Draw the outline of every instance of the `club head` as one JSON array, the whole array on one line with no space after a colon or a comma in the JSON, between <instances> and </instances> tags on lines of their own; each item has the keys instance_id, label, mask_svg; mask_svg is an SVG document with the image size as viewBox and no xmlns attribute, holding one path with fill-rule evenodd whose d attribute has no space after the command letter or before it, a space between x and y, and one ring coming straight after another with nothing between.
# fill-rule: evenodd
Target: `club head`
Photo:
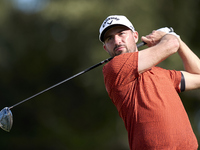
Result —
<instances>
[{"instance_id":1,"label":"club head","mask_svg":"<svg viewBox=\"0 0 200 150\"><path fill-rule=\"evenodd\" d=\"M11 130L13 122L13 118L12 113L8 107L3 108L0 112L0 127L4 130L8 132Z\"/></svg>"}]
</instances>

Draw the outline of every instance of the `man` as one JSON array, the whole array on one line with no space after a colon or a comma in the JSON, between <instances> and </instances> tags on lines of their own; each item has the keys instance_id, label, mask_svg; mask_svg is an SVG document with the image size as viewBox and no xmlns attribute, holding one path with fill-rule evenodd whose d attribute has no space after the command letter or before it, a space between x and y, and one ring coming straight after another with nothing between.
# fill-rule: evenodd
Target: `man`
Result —
<instances>
[{"instance_id":1,"label":"man","mask_svg":"<svg viewBox=\"0 0 200 150\"><path fill-rule=\"evenodd\" d=\"M114 58L107 64L103 68L104 79L106 88L109 95L118 110L120 116L123 120L128 133L129 145L131 150L149 150L161 149L166 150L196 150L198 146L197 140L194 134L186 112L178 94L182 91L200 88L200 60L185 44L176 33L165 33L163 29L155 31L145 37L142 37L142 41L146 42L149 48L139 51L138 50L136 44L138 40L138 34L129 20L124 16L114 15L116 16L109 16L103 23L100 28L100 33L99 37L103 44L104 49ZM155 66L159 63L176 52L180 55L184 65L185 71L166 70Z\"/></svg>"}]
</instances>

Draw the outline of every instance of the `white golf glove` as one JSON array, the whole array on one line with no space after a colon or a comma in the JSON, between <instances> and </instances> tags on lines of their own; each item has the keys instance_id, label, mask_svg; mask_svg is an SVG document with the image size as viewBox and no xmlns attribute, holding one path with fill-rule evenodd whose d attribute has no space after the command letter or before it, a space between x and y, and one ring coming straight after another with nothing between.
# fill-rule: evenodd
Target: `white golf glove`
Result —
<instances>
[{"instance_id":1,"label":"white golf glove","mask_svg":"<svg viewBox=\"0 0 200 150\"><path fill-rule=\"evenodd\" d=\"M168 28L169 27L163 27L165 28L161 28L156 31L160 31L165 32L165 33L175 35L178 39L180 36L175 33L172 27Z\"/></svg>"}]
</instances>

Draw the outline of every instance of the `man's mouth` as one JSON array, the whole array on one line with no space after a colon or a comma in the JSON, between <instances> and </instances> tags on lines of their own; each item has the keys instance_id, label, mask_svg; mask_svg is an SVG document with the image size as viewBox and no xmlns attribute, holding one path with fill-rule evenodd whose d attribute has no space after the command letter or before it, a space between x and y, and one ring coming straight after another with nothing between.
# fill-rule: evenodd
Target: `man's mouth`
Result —
<instances>
[{"instance_id":1,"label":"man's mouth","mask_svg":"<svg viewBox=\"0 0 200 150\"><path fill-rule=\"evenodd\" d=\"M114 48L115 53L117 51L123 51L121 50L125 47L121 45Z\"/></svg>"}]
</instances>

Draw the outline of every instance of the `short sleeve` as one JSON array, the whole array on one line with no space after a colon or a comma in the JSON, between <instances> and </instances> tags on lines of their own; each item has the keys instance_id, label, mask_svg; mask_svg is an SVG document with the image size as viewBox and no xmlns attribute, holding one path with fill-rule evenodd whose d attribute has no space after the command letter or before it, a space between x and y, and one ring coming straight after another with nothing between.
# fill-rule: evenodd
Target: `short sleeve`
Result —
<instances>
[{"instance_id":1,"label":"short sleeve","mask_svg":"<svg viewBox=\"0 0 200 150\"><path fill-rule=\"evenodd\" d=\"M170 77L172 81L177 92L180 93L181 91L180 87L181 77L181 72L179 71L174 70L170 70Z\"/></svg>"}]
</instances>

